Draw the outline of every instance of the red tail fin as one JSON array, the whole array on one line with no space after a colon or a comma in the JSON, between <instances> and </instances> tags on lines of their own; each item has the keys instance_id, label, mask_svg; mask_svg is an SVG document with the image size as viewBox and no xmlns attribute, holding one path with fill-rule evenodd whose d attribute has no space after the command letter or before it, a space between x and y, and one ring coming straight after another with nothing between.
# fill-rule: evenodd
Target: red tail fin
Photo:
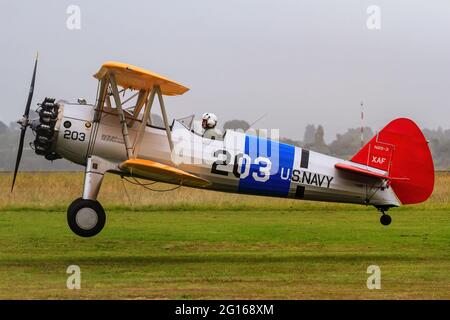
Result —
<instances>
[{"instance_id":1,"label":"red tail fin","mask_svg":"<svg viewBox=\"0 0 450 320\"><path fill-rule=\"evenodd\" d=\"M426 139L416 124L411 120L404 118L400 118L392 121L387 125L352 158L351 161L384 170L389 172L389 176L400 178L408 178L408 181L392 181L391 186L402 204L410 204L422 202L428 199L432 192L434 187L434 167L431 155Z\"/></svg>"}]
</instances>

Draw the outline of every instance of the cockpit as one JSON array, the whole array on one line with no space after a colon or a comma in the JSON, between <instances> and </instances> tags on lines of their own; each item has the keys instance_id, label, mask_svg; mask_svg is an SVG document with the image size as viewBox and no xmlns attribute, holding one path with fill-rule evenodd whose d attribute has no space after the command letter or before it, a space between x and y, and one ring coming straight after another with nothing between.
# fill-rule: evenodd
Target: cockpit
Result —
<instances>
[{"instance_id":1,"label":"cockpit","mask_svg":"<svg viewBox=\"0 0 450 320\"><path fill-rule=\"evenodd\" d=\"M196 118L195 115L191 115L186 117L175 119L180 124L191 132L199 136L213 140L223 140L224 136L225 136L225 132L221 132L223 131L218 128L214 128L215 132L212 136L205 136L205 129L203 129L201 120Z\"/></svg>"}]
</instances>

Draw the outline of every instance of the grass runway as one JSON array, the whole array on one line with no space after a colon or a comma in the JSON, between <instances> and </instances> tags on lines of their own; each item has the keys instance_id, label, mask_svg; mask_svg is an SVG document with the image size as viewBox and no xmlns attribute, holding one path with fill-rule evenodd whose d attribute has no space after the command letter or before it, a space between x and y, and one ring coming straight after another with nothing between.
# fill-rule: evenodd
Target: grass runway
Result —
<instances>
[{"instance_id":1,"label":"grass runway","mask_svg":"<svg viewBox=\"0 0 450 320\"><path fill-rule=\"evenodd\" d=\"M307 202L234 195L182 188L169 194L152 193L126 185L126 193L119 177L108 177L102 189L100 199L107 212L107 222L104 230L94 238L84 239L73 235L66 223L65 211L68 203L80 194L82 175L78 173L53 174L21 174L14 195L4 192L0 197L0 299L201 299L450 299L450 204L448 200L450 175L439 174L433 198L424 204L390 210L393 222L388 228L380 225L378 212L370 207ZM81 268L81 290L66 289L67 267L74 264ZM367 268L377 264L381 270L381 290L367 290ZM0 186L6 191L10 181L10 175L1 175Z\"/></svg>"}]
</instances>

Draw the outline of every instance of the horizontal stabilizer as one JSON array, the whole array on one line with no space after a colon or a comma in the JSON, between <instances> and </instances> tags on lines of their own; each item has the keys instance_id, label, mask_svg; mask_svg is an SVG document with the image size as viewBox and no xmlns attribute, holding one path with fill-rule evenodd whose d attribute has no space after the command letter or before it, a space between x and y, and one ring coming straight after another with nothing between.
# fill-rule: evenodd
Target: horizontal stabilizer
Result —
<instances>
[{"instance_id":1,"label":"horizontal stabilizer","mask_svg":"<svg viewBox=\"0 0 450 320\"><path fill-rule=\"evenodd\" d=\"M209 185L209 181L184 171L174 167L150 160L138 159L129 159L120 164L120 169L129 171L131 175L146 178L152 180L165 182L169 183L180 184L184 186L197 187L203 187Z\"/></svg>"},{"instance_id":2,"label":"horizontal stabilizer","mask_svg":"<svg viewBox=\"0 0 450 320\"><path fill-rule=\"evenodd\" d=\"M410 179L408 178L404 178L387 176L387 175L373 171L355 166L347 164L342 163L338 163L334 166L338 169L360 174L367 176L383 179L390 180L403 181L407 181Z\"/></svg>"}]
</instances>

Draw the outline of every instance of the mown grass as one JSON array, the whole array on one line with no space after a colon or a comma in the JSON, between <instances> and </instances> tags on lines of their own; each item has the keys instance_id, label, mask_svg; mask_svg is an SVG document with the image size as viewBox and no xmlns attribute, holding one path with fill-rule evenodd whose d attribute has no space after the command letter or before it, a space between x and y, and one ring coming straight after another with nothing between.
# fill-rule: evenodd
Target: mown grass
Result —
<instances>
[{"instance_id":1,"label":"mown grass","mask_svg":"<svg viewBox=\"0 0 450 320\"><path fill-rule=\"evenodd\" d=\"M133 207L127 206L127 197L119 177L107 177L99 198L108 210L107 223L103 232L94 238L84 239L73 235L66 224L65 212L67 205L81 193L82 174L21 174L14 195L9 194L10 176L1 176L0 184L5 191L0 196L0 298L51 299L58 298L190 299L251 298L298 299L450 299L450 215L448 197L450 175L439 174L433 198L424 204L392 210L393 224L387 228L378 223L379 214L371 207L306 202L235 195L189 189L180 189L170 193L154 193L126 185ZM82 275L81 291L66 289L66 268L72 264L80 265ZM382 274L382 290L367 290L367 267L374 264L380 266Z\"/></svg>"}]
</instances>

